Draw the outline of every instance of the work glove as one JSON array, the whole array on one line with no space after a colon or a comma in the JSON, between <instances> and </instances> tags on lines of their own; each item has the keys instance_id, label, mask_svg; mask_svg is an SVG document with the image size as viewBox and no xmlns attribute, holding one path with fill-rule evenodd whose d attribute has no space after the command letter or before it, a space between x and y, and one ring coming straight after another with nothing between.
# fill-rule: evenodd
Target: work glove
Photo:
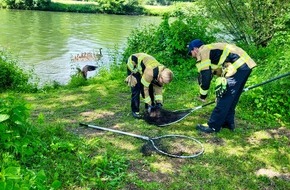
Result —
<instances>
[{"instance_id":1,"label":"work glove","mask_svg":"<svg viewBox=\"0 0 290 190\"><path fill-rule=\"evenodd\" d=\"M220 98L226 93L227 89L227 81L225 77L218 77L216 80L215 93L217 98Z\"/></svg>"},{"instance_id":2,"label":"work glove","mask_svg":"<svg viewBox=\"0 0 290 190\"><path fill-rule=\"evenodd\" d=\"M137 80L133 75L129 75L125 80L125 84L126 82L129 87L133 87L136 86L137 82Z\"/></svg>"}]
</instances>

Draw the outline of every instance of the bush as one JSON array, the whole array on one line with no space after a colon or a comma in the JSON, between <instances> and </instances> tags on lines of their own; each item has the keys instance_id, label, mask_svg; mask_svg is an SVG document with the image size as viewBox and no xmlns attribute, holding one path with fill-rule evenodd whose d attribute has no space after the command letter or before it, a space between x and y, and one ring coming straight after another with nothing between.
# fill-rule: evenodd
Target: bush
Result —
<instances>
[{"instance_id":1,"label":"bush","mask_svg":"<svg viewBox=\"0 0 290 190\"><path fill-rule=\"evenodd\" d=\"M194 72L195 71L194 64L188 64L192 60L187 54L187 44L192 40L196 38L202 39L205 43L209 43L214 41L215 39L211 32L213 28L210 25L208 20L206 20L202 17L191 15L180 15L173 21L171 21L169 16L165 15L161 24L157 27L153 25L146 26L137 30L132 33L128 39L127 46L123 55L126 60L132 53L145 52L155 57L161 63L170 68L175 68L175 78L182 74L182 77L188 77L196 75Z\"/></svg>"},{"instance_id":2,"label":"bush","mask_svg":"<svg viewBox=\"0 0 290 190\"><path fill-rule=\"evenodd\" d=\"M143 12L143 8L139 5L138 1L134 0L121 0L123 1L117 0L96 0L98 1L95 1L99 3L99 7L101 7L101 12L111 14L139 14Z\"/></svg>"},{"instance_id":3,"label":"bush","mask_svg":"<svg viewBox=\"0 0 290 190\"><path fill-rule=\"evenodd\" d=\"M70 88L76 88L82 86L88 85L88 83L86 79L84 79L84 78L81 74L77 73L78 74L75 74L71 76L71 80L69 82L67 86Z\"/></svg>"},{"instance_id":4,"label":"bush","mask_svg":"<svg viewBox=\"0 0 290 190\"><path fill-rule=\"evenodd\" d=\"M25 9L33 10L46 9L44 8L48 7L51 2L51 0L3 0L1 1L0 2L0 7L12 9Z\"/></svg>"},{"instance_id":5,"label":"bush","mask_svg":"<svg viewBox=\"0 0 290 190\"><path fill-rule=\"evenodd\" d=\"M27 107L23 102L24 101L11 97L9 97L5 99L0 98L0 108L1 106L0 115L0 132L1 136L0 141L1 147L5 148L6 149L10 149L16 146L15 141L21 137L24 136L28 129L28 127L27 129L28 124L27 120L29 115L30 115ZM11 152L17 152L17 150L13 151Z\"/></svg>"},{"instance_id":6,"label":"bush","mask_svg":"<svg viewBox=\"0 0 290 190\"><path fill-rule=\"evenodd\" d=\"M264 85L255 90L248 93L243 99L244 101L243 108L253 110L251 117L254 118L267 118L271 121L281 121L284 126L283 121L287 121L290 116L289 109L290 111L290 90L289 92L290 87L289 76L286 78L282 78L278 80ZM253 84L257 84L275 77L289 72L290 58L290 33L284 31L275 34L273 39L270 41L268 46L264 48L250 47L248 50L249 54L254 58L257 63L257 67L253 71L249 79L249 83Z\"/></svg>"},{"instance_id":7,"label":"bush","mask_svg":"<svg viewBox=\"0 0 290 190\"><path fill-rule=\"evenodd\" d=\"M26 73L19 67L18 66L18 62L9 57L8 53L0 50L0 88L0 92L3 92L7 90L24 91L29 91L31 92L36 90L38 88L34 85L29 83L29 80L31 75L27 73Z\"/></svg>"},{"instance_id":8,"label":"bush","mask_svg":"<svg viewBox=\"0 0 290 190\"><path fill-rule=\"evenodd\" d=\"M30 114L28 106L25 102L17 97L9 96L9 97L0 99L0 108L1 106L0 115L0 161L1 165L0 176L0 189L28 189L33 186L40 188L44 188L43 183L38 175L33 172L30 172L26 169L21 168L21 163L26 162L31 164L36 161L34 156L39 152L39 150L44 148L40 140L39 142L32 134L33 134L31 126L28 121ZM35 180L28 180L33 179Z\"/></svg>"}]
</instances>

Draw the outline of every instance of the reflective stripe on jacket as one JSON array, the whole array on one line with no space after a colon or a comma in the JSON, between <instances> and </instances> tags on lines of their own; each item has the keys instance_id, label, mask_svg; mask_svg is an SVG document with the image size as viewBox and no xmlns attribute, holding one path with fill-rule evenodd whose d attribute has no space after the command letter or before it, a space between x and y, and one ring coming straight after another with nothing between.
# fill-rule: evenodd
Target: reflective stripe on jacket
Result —
<instances>
[{"instance_id":1,"label":"reflective stripe on jacket","mask_svg":"<svg viewBox=\"0 0 290 190\"><path fill-rule=\"evenodd\" d=\"M232 63L235 69L238 69L242 64L246 63L250 69L251 69L257 65L244 50L232 44L222 43L214 43L212 44L204 45L199 48L199 52L197 56L197 62L196 66L199 72L203 70L209 69L209 67L214 70L220 68L222 68L223 64L227 62Z\"/></svg>"},{"instance_id":2,"label":"reflective stripe on jacket","mask_svg":"<svg viewBox=\"0 0 290 190\"><path fill-rule=\"evenodd\" d=\"M144 102L150 105L152 104L151 99L149 95L149 85L153 83L154 95L154 100L159 103L162 103L163 99L162 92L162 85L158 84L157 80L159 73L166 67L161 64L153 57L152 56L145 53L137 53L132 55L131 55L128 60L127 65L128 69L132 72L135 73L139 72L142 76L141 81L144 87ZM157 69L157 74L156 72L154 77L154 69Z\"/></svg>"},{"instance_id":3,"label":"reflective stripe on jacket","mask_svg":"<svg viewBox=\"0 0 290 190\"><path fill-rule=\"evenodd\" d=\"M197 55L197 62L196 66L201 76L200 77L201 79L199 83L200 87L200 94L206 97L210 84L212 78L212 74L220 73L221 68L226 68L223 70L225 77L229 77L235 74L235 73L239 67L246 63L251 70L256 64L245 51L241 48L233 44L223 43L212 43L214 44L209 44L201 46Z\"/></svg>"}]
</instances>

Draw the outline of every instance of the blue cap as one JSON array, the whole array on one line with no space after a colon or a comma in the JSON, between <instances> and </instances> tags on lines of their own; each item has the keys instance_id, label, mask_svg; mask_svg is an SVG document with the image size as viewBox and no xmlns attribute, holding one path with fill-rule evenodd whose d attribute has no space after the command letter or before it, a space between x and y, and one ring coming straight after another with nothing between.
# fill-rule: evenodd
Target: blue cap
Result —
<instances>
[{"instance_id":1,"label":"blue cap","mask_svg":"<svg viewBox=\"0 0 290 190\"><path fill-rule=\"evenodd\" d=\"M188 55L190 55L192 50L195 48L198 48L202 46L203 44L204 43L200 40L198 39L194 39L196 40L191 41L189 45L188 46Z\"/></svg>"}]
</instances>

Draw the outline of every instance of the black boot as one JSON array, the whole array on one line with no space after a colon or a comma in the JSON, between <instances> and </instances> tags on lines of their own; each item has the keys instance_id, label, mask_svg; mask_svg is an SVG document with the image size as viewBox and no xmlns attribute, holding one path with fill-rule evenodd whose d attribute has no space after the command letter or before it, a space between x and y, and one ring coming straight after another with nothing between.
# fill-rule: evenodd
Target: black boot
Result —
<instances>
[{"instance_id":1,"label":"black boot","mask_svg":"<svg viewBox=\"0 0 290 190\"><path fill-rule=\"evenodd\" d=\"M209 127L205 125L199 124L196 126L196 129L205 133L211 133L215 132L215 129Z\"/></svg>"},{"instance_id":2,"label":"black boot","mask_svg":"<svg viewBox=\"0 0 290 190\"><path fill-rule=\"evenodd\" d=\"M141 119L142 117L139 112L132 112L133 117L137 119Z\"/></svg>"}]
</instances>

